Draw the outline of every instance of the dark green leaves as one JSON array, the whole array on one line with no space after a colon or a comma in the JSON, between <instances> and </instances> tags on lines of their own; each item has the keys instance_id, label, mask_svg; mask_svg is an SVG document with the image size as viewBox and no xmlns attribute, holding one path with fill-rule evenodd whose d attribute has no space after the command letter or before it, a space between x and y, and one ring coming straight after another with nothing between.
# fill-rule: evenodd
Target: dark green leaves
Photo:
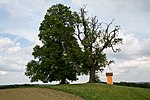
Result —
<instances>
[{"instance_id":1,"label":"dark green leaves","mask_svg":"<svg viewBox=\"0 0 150 100\"><path fill-rule=\"evenodd\" d=\"M79 65L78 57L80 50L79 46L76 39L73 35L75 31L74 25L75 23L75 17L74 13L71 12L69 7L65 6L61 4L56 4L58 5L54 5L48 9L43 21L42 21L41 25L39 29L40 30L39 39L42 41L43 45L41 46L36 45L33 50L34 50L33 53L32 53L36 60L34 60L30 61L27 65L26 74L30 79L31 77L31 81L36 81L40 80L44 82L61 81L63 81L61 83L65 82L67 79L72 81L77 80L78 67Z\"/></svg>"}]
</instances>

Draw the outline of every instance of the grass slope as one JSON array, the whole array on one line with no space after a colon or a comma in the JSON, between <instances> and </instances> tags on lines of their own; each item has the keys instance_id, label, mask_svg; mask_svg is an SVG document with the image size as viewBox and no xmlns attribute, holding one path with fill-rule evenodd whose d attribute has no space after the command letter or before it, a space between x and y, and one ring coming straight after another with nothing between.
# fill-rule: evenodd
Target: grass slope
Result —
<instances>
[{"instance_id":1,"label":"grass slope","mask_svg":"<svg viewBox=\"0 0 150 100\"><path fill-rule=\"evenodd\" d=\"M70 84L63 85L47 86L40 86L43 88L47 88L59 90L70 93L74 94L78 96L80 96L87 100L150 100L150 89L137 88L133 87L121 86L111 85L96 83L92 84L88 83L86 84L72 84L68 85Z\"/></svg>"},{"instance_id":2,"label":"grass slope","mask_svg":"<svg viewBox=\"0 0 150 100\"><path fill-rule=\"evenodd\" d=\"M0 100L84 100L81 97L77 96L67 93L60 91L59 91L52 89L39 88L35 88L31 87L32 88L18 88L4 89L0 89Z\"/></svg>"}]
</instances>

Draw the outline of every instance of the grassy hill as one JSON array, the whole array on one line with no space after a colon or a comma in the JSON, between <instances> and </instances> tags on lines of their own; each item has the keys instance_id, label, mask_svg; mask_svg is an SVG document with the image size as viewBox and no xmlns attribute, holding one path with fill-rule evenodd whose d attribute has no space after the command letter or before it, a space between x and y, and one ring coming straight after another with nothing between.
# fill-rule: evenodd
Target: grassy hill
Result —
<instances>
[{"instance_id":1,"label":"grassy hill","mask_svg":"<svg viewBox=\"0 0 150 100\"><path fill-rule=\"evenodd\" d=\"M96 83L92 84L88 83L86 84L70 84L70 85L68 84L64 85L48 86L40 86L43 88L47 88L59 90L70 93L74 94L78 96L80 96L87 100L150 100L150 89L137 88L133 87L121 86L111 85Z\"/></svg>"},{"instance_id":2,"label":"grassy hill","mask_svg":"<svg viewBox=\"0 0 150 100\"><path fill-rule=\"evenodd\" d=\"M145 88L129 87L125 86L109 85L100 83L96 83L90 84L92 83L87 83L85 84L75 84L57 85L23 85L21 86L17 85L1 87L0 92L0 100L1 100L2 94L6 94L6 98L7 97L9 92L11 93L15 93L11 95L15 95L18 96L18 94L25 97L29 97L29 93L30 94L33 100L34 100L32 96L36 96L36 98L44 98L46 94L47 99L48 98L51 97L51 99L53 94L53 97L63 97L56 92L64 91L62 93L66 93L64 92L70 93L75 95L75 98L77 97L78 98L77 100L79 100L78 95L86 100L150 100L150 89ZM22 95L21 92L15 94L16 92L11 92L9 91L13 89L14 91L19 88L23 89L23 90L20 90L21 91L23 91L23 93ZM32 91L27 89L24 93L24 87L25 88L37 89L34 92L34 90L31 92ZM45 91L46 90L41 90L42 89L40 88L45 89L45 87L47 92L37 92L36 94L36 91ZM66 99L62 98L64 99L63 100L68 100L69 96L67 95L66 95ZM56 90L55 93L49 91ZM6 89L8 88L12 88L12 89ZM53 98L53 100L57 100L56 99ZM69 99L71 100L75 100L75 99ZM19 90L17 90L17 93L19 91ZM62 99L58 99L58 100L62 100ZM26 95L27 93L28 95L28 96ZM7 100L9 99L4 99ZM25 100L27 100L26 98ZM45 100L47 100L46 98ZM8 93L5 93L6 92ZM24 96L25 95L27 96Z\"/></svg>"}]
</instances>

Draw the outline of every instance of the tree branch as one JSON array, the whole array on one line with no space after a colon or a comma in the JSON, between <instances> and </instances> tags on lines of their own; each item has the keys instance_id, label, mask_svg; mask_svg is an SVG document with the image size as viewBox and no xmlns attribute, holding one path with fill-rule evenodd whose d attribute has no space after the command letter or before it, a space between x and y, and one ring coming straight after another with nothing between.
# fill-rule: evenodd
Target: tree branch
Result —
<instances>
[{"instance_id":1,"label":"tree branch","mask_svg":"<svg viewBox=\"0 0 150 100\"><path fill-rule=\"evenodd\" d=\"M114 22L114 18L107 26L105 33L108 34L108 32L110 25Z\"/></svg>"},{"instance_id":2,"label":"tree branch","mask_svg":"<svg viewBox=\"0 0 150 100\"><path fill-rule=\"evenodd\" d=\"M101 52L106 48L109 46L112 48L113 52L117 52L118 51L116 48L116 51L113 47L113 44L112 43L113 39L115 39L117 33L120 28L119 26L115 26L115 29L108 33L109 28L112 23L113 23L114 19L107 25L107 27L104 34L104 38L103 38L105 42L104 45L103 45L101 50L99 51Z\"/></svg>"},{"instance_id":3,"label":"tree branch","mask_svg":"<svg viewBox=\"0 0 150 100\"><path fill-rule=\"evenodd\" d=\"M80 9L81 13L81 19L83 26L84 30L84 34L86 38L88 38L87 31L87 23L85 19L85 15L86 13L85 8L87 7L82 8Z\"/></svg>"}]
</instances>

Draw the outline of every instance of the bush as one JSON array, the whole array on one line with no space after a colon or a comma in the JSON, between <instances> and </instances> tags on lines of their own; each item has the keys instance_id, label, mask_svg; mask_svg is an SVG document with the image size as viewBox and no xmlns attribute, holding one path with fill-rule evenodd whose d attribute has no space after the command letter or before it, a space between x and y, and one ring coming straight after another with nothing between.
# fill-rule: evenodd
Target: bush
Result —
<instances>
[{"instance_id":1,"label":"bush","mask_svg":"<svg viewBox=\"0 0 150 100\"><path fill-rule=\"evenodd\" d=\"M146 82L145 83L141 83L127 82L114 82L115 85L128 86L135 87L146 88L150 88L150 83Z\"/></svg>"},{"instance_id":2,"label":"bush","mask_svg":"<svg viewBox=\"0 0 150 100\"><path fill-rule=\"evenodd\" d=\"M95 75L95 81L96 83L100 83L101 82L98 75Z\"/></svg>"}]
</instances>

